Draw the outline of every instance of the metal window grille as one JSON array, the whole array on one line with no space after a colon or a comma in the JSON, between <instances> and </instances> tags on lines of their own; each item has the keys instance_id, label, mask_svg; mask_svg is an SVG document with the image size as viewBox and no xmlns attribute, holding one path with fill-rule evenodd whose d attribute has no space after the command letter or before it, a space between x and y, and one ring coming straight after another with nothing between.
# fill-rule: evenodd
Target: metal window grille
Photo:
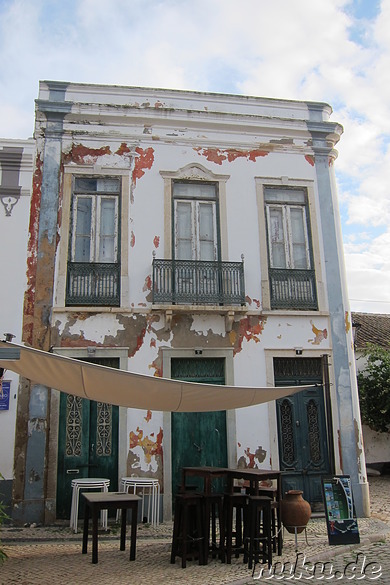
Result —
<instances>
[{"instance_id":1,"label":"metal window grille","mask_svg":"<svg viewBox=\"0 0 390 585\"><path fill-rule=\"evenodd\" d=\"M318 308L315 274L315 270L270 269L269 272L270 283L271 309L284 309L317 310Z\"/></svg>"},{"instance_id":2,"label":"metal window grille","mask_svg":"<svg viewBox=\"0 0 390 585\"><path fill-rule=\"evenodd\" d=\"M153 259L153 303L228 305L232 304L245 305L245 299L243 263L208 261L178 260L169 260Z\"/></svg>"},{"instance_id":3,"label":"metal window grille","mask_svg":"<svg viewBox=\"0 0 390 585\"><path fill-rule=\"evenodd\" d=\"M120 263L98 263L68 262L66 303L68 306L77 305L120 306Z\"/></svg>"}]
</instances>

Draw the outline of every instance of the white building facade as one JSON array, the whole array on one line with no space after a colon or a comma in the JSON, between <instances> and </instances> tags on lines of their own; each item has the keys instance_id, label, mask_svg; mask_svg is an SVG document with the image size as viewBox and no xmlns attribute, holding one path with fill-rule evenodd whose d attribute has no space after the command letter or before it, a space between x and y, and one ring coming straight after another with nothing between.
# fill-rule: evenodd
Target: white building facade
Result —
<instances>
[{"instance_id":1,"label":"white building facade","mask_svg":"<svg viewBox=\"0 0 390 585\"><path fill-rule=\"evenodd\" d=\"M10 333L15 337L14 341L20 342L22 337L23 297L26 286L26 253L29 228L30 201L35 145L34 140L18 140L0 139L0 242L2 274L0 292L1 322L1 339L5 339L5 334ZM2 447L0 451L0 474L4 477L0 482L0 497L5 504L10 505L12 496L15 428L19 376L8 370L3 373L0 395L0 443Z\"/></svg>"},{"instance_id":2,"label":"white building facade","mask_svg":"<svg viewBox=\"0 0 390 585\"><path fill-rule=\"evenodd\" d=\"M88 402L24 380L20 384L13 498L15 519L45 521L69 517L71 478L85 475L109 477L114 490L120 477L132 475L157 477L162 485L164 518L169 518L182 465L205 465L279 468L286 471L285 489L300 488L315 510L322 505L321 476L334 472L351 475L358 515L370 514L354 363L352 337L333 164L342 127L328 120L332 111L327 104L165 90L41 81L36 108L35 140L37 148L29 245L28 280L24 302L23 341L43 350L153 376L243 386L313 385L312 389L292 397L249 408L213 413L178 413L147 411L110 406L107 387L107 403Z\"/></svg>"}]
</instances>

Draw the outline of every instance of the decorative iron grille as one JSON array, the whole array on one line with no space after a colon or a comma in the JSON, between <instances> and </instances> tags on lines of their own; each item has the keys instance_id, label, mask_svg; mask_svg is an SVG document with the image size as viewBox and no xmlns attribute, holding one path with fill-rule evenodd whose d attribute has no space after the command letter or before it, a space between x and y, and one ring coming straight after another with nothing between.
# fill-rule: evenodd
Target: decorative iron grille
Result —
<instances>
[{"instance_id":1,"label":"decorative iron grille","mask_svg":"<svg viewBox=\"0 0 390 585\"><path fill-rule=\"evenodd\" d=\"M281 435L282 453L283 462L287 465L292 465L295 460L294 431L293 430L293 415L291 402L287 399L286 399L281 402L280 409Z\"/></svg>"},{"instance_id":2,"label":"decorative iron grille","mask_svg":"<svg viewBox=\"0 0 390 585\"><path fill-rule=\"evenodd\" d=\"M107 456L111 455L112 449L112 406L106 403L98 402L97 405L97 424L96 447L96 452L98 456Z\"/></svg>"},{"instance_id":3,"label":"decorative iron grille","mask_svg":"<svg viewBox=\"0 0 390 585\"><path fill-rule=\"evenodd\" d=\"M289 384L297 383L302 384L312 383L321 384L322 380L322 365L321 358L309 358L305 357L295 358L286 358L277 357L273 358L275 382L278 383L285 382ZM312 382L317 379L319 381Z\"/></svg>"},{"instance_id":4,"label":"decorative iron grille","mask_svg":"<svg viewBox=\"0 0 390 585\"><path fill-rule=\"evenodd\" d=\"M66 456L80 457L81 455L82 422L82 398L75 396L67 395L66 402Z\"/></svg>"},{"instance_id":5,"label":"decorative iron grille","mask_svg":"<svg viewBox=\"0 0 390 585\"><path fill-rule=\"evenodd\" d=\"M74 262L68 262L67 279L67 289L66 302L67 306L76 305L120 306L120 263L96 263Z\"/></svg>"},{"instance_id":6,"label":"decorative iron grille","mask_svg":"<svg viewBox=\"0 0 390 585\"><path fill-rule=\"evenodd\" d=\"M169 260L153 259L153 303L190 304L229 305L236 304L245 305L244 277L243 262L194 261L186 260Z\"/></svg>"},{"instance_id":7,"label":"decorative iron grille","mask_svg":"<svg viewBox=\"0 0 390 585\"><path fill-rule=\"evenodd\" d=\"M317 295L315 277L315 270L269 269L271 304L271 309L281 309L318 310Z\"/></svg>"},{"instance_id":8,"label":"decorative iron grille","mask_svg":"<svg viewBox=\"0 0 390 585\"><path fill-rule=\"evenodd\" d=\"M311 460L315 463L319 463L321 460L321 449L320 445L321 435L319 426L318 413L318 408L317 404L314 400L310 400L307 405L307 410L308 432L310 451L310 456Z\"/></svg>"},{"instance_id":9,"label":"decorative iron grille","mask_svg":"<svg viewBox=\"0 0 390 585\"><path fill-rule=\"evenodd\" d=\"M174 379L178 379L190 381L196 381L201 379L203 383L218 384L225 384L225 358L172 358L171 363L171 377Z\"/></svg>"}]
</instances>

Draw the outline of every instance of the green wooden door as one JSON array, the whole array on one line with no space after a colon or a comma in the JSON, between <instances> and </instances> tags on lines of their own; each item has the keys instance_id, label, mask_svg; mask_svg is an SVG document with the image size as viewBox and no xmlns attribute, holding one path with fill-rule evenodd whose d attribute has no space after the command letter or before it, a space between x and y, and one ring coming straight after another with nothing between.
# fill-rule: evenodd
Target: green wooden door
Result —
<instances>
[{"instance_id":1,"label":"green wooden door","mask_svg":"<svg viewBox=\"0 0 390 585\"><path fill-rule=\"evenodd\" d=\"M292 489L298 489L304 491L304 498L310 502L314 511L323 509L323 502L321 482L321 476L330 473L327 432L324 402L324 393L322 385L322 367L320 358L275 358L274 362L275 380L275 386L318 384L319 386L284 398L277 401L277 414L278 424L280 469L284 471L283 482L283 492Z\"/></svg>"},{"instance_id":2,"label":"green wooden door","mask_svg":"<svg viewBox=\"0 0 390 585\"><path fill-rule=\"evenodd\" d=\"M208 466L227 467L226 413L225 410L216 412L186 413L172 413L172 490L173 496L176 492L181 480L181 468L187 466L195 467ZM171 363L171 377L187 381L225 385L225 358L172 358ZM201 486L201 480L191 479L191 483Z\"/></svg>"},{"instance_id":3,"label":"green wooden door","mask_svg":"<svg viewBox=\"0 0 390 585\"><path fill-rule=\"evenodd\" d=\"M119 411L118 407L105 403L92 401L63 393L61 393L60 406L57 478L57 517L65 519L70 518L71 496L71 480L76 478L97 477L102 477L110 479L110 490L118 490L118 431ZM119 368L119 359L112 359L98 358L83 360L113 367Z\"/></svg>"}]
</instances>

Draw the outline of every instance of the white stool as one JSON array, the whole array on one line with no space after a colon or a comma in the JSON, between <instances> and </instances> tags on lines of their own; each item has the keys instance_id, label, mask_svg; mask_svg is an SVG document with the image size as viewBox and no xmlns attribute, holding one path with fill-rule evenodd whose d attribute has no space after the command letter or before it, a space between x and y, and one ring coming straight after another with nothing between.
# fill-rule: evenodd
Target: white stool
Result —
<instances>
[{"instance_id":1,"label":"white stool","mask_svg":"<svg viewBox=\"0 0 390 585\"><path fill-rule=\"evenodd\" d=\"M159 525L160 495L160 486L159 481L160 480L146 477L122 477L120 481L120 486L119 491L126 492L130 492L131 487L135 495L137 490L138 489L142 489L142 509L141 513L143 519L144 516L144 502L145 490L147 491L146 495L148 495L148 517L147 515L148 522L155 526ZM119 518L120 510L117 511L117 522Z\"/></svg>"},{"instance_id":2,"label":"white stool","mask_svg":"<svg viewBox=\"0 0 390 585\"><path fill-rule=\"evenodd\" d=\"M76 479L73 479L71 483L72 491L72 498L70 520L70 528L73 528L75 533L77 533L78 515L79 499L80 491L86 489L99 489L103 492L107 492L110 484L110 480L103 478L80 478ZM107 531L107 522L108 510L102 510L101 517L102 527Z\"/></svg>"}]
</instances>

